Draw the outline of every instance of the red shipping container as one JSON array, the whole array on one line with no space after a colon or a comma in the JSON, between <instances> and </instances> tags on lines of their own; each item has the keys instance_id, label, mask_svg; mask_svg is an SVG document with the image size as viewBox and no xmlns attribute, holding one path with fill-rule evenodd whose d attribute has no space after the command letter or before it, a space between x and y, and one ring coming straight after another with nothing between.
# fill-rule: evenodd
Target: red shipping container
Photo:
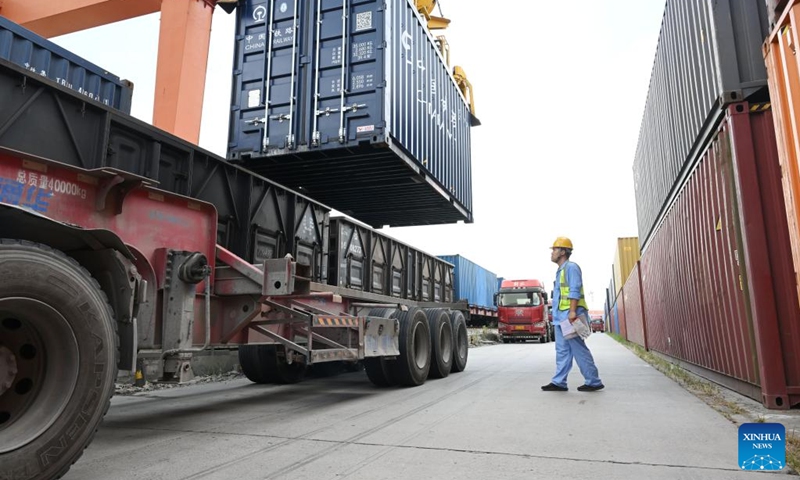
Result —
<instances>
[{"instance_id":1,"label":"red shipping container","mask_svg":"<svg viewBox=\"0 0 800 480\"><path fill-rule=\"evenodd\" d=\"M623 300L625 312L625 324L628 341L639 345L648 348L646 341L644 314L642 302L640 272L642 267L638 261L630 274L623 288Z\"/></svg>"},{"instance_id":2,"label":"red shipping container","mask_svg":"<svg viewBox=\"0 0 800 480\"><path fill-rule=\"evenodd\" d=\"M620 290L620 291L616 298L616 304L618 308L618 314L619 330L618 334L623 338L627 340L626 312L625 311L624 288Z\"/></svg>"},{"instance_id":3,"label":"red shipping container","mask_svg":"<svg viewBox=\"0 0 800 480\"><path fill-rule=\"evenodd\" d=\"M640 266L647 342L651 349L700 368L694 370L744 394L761 400L769 408L787 408L800 402L800 365L792 350L799 339L800 311L798 307L772 115L764 106L740 103L728 106L722 126L695 168L644 252Z\"/></svg>"}]
</instances>

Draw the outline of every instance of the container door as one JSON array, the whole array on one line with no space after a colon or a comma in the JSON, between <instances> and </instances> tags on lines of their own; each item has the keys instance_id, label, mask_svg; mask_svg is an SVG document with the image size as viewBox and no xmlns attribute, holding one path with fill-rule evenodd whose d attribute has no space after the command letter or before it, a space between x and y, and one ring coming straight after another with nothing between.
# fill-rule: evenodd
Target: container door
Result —
<instances>
[{"instance_id":1,"label":"container door","mask_svg":"<svg viewBox=\"0 0 800 480\"><path fill-rule=\"evenodd\" d=\"M301 107L298 103L304 82L300 75L303 51L307 44L302 35L308 22L305 17L308 2L289 0L249 0L237 10L238 19L234 73L230 139L233 150L228 154L230 158L260 154L271 148L294 148L296 144L296 127L302 123Z\"/></svg>"},{"instance_id":2,"label":"container door","mask_svg":"<svg viewBox=\"0 0 800 480\"><path fill-rule=\"evenodd\" d=\"M313 95L311 137L309 143L312 147L331 148L340 148L342 144L351 144L361 139L370 140L383 134L383 51L384 19L383 2L374 0L315 0L317 10L314 49Z\"/></svg>"}]
</instances>

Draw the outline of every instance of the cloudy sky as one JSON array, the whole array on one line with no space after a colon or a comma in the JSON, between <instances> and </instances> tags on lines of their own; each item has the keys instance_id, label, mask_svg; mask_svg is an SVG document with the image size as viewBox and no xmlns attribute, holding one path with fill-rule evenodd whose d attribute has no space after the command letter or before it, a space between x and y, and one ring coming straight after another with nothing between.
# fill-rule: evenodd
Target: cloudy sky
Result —
<instances>
[{"instance_id":1,"label":"cloudy sky","mask_svg":"<svg viewBox=\"0 0 800 480\"><path fill-rule=\"evenodd\" d=\"M569 236L575 244L574 260L582 266L590 307L600 309L611 276L616 237L637 236L632 166L665 0L573 0L567 3L539 0L511 0L485 3L474 0L440 0L442 13L453 22L444 33L450 43L452 63L464 67L475 90L477 114L483 125L472 130L474 224L384 229L387 234L432 254L460 254L504 278L538 278L551 282L556 268L549 261L549 247L556 236ZM151 122L160 15L154 14L51 39L57 43L135 84L133 116ZM217 9L214 14L200 142L200 146L224 157L226 146L235 17Z\"/></svg>"}]
</instances>

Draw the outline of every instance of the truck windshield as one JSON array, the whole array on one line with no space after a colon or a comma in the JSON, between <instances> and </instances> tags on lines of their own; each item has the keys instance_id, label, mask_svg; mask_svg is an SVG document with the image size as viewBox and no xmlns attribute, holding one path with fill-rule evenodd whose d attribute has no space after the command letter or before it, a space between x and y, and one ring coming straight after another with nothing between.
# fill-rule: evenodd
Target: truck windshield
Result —
<instances>
[{"instance_id":1,"label":"truck windshield","mask_svg":"<svg viewBox=\"0 0 800 480\"><path fill-rule=\"evenodd\" d=\"M509 307L518 306L538 306L542 303L539 294L528 292L514 292L512 293L503 293L499 295L498 302L499 306Z\"/></svg>"}]
</instances>

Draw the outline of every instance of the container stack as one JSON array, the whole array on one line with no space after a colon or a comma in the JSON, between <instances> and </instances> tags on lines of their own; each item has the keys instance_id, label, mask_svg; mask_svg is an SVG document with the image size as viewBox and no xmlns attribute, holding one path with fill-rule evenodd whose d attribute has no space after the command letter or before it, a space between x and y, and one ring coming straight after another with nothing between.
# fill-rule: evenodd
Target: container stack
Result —
<instances>
[{"instance_id":1,"label":"container stack","mask_svg":"<svg viewBox=\"0 0 800 480\"><path fill-rule=\"evenodd\" d=\"M669 0L666 5L633 166L642 261L632 269L627 279L613 278L607 301L611 330L700 374L761 401L768 408L789 408L800 403L800 360L792 353L800 335L800 312L795 274L798 256L792 257L792 236L798 236L792 185L794 174L782 176L781 171L797 172L797 147L791 120L796 118L786 84L797 83L797 63L794 53L795 38L782 23L788 16L776 13L776 1L723 0L714 2ZM777 75L786 69L795 71L794 80ZM778 22L770 36L769 18ZM767 60L765 64L762 46L766 38Z\"/></svg>"}]
</instances>

